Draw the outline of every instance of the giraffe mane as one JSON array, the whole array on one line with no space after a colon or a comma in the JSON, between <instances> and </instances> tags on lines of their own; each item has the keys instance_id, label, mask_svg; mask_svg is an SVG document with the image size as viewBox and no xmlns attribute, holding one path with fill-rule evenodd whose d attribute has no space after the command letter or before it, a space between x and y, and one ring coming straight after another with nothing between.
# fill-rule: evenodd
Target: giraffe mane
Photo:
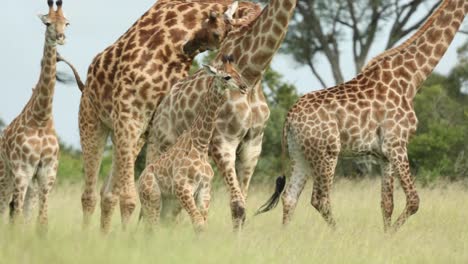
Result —
<instances>
[{"instance_id":1,"label":"giraffe mane","mask_svg":"<svg viewBox=\"0 0 468 264\"><path fill-rule=\"evenodd\" d=\"M385 60L387 58L399 53L407 48L416 40L420 37L426 32L428 28L432 26L436 19L443 11L448 4L448 1L444 1L434 13L430 16L422 27L407 40L401 44L378 55L373 58L362 68L361 72L365 71L369 68L371 68L376 65L377 62Z\"/></svg>"}]
</instances>

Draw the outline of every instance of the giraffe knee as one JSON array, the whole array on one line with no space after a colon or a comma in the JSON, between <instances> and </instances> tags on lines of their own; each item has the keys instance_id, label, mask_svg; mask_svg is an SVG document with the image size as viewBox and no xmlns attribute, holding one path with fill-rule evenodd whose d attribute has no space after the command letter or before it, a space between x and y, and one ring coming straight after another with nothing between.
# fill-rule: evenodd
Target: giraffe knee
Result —
<instances>
[{"instance_id":1,"label":"giraffe knee","mask_svg":"<svg viewBox=\"0 0 468 264\"><path fill-rule=\"evenodd\" d=\"M93 192L85 192L82 194L81 201L83 210L87 211L92 210L90 211L94 210L95 206L97 202L97 195Z\"/></svg>"}]
</instances>

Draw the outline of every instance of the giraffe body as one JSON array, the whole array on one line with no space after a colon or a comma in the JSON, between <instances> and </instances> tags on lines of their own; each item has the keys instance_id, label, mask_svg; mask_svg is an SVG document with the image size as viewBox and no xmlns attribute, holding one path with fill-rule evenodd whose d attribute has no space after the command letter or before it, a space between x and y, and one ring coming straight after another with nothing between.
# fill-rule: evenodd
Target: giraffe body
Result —
<instances>
[{"instance_id":1,"label":"giraffe body","mask_svg":"<svg viewBox=\"0 0 468 264\"><path fill-rule=\"evenodd\" d=\"M224 63L224 70L208 70L210 76L215 76L210 78L211 87L204 100L204 107L199 113L190 128L185 131L167 151L158 157L146 167L139 180L139 189L142 206L142 215L151 227L158 223L161 209L161 205L165 206L161 198L169 199L175 196L180 203L176 211L183 207L188 213L196 230L201 230L205 224L207 217L210 202L211 182L213 175L213 171L208 160L208 149L215 126L215 122L221 107L226 99L225 90L230 89L240 89L245 94L246 86L237 71L231 65L227 57ZM196 80L198 79L197 75L190 77ZM174 89L179 88L175 85Z\"/></svg>"},{"instance_id":2,"label":"giraffe body","mask_svg":"<svg viewBox=\"0 0 468 264\"><path fill-rule=\"evenodd\" d=\"M232 1L198 0L200 1L159 1L149 10L122 36L112 45L96 56L89 68L86 84L84 88L80 104L79 122L81 143L83 151L85 167L85 187L82 197L82 202L84 218L82 223L87 227L96 204L96 191L97 177L107 136L111 136L114 146L112 174L101 191L101 228L104 233L109 231L111 217L117 202L120 202L122 222L124 229L136 205L136 192L134 182L134 163L137 155L145 142L147 128L161 99L171 86L179 79L187 76L194 57L201 51L217 48L231 28L245 23L249 18L250 3L241 3L239 7L245 17L239 17L237 13L232 17L234 10L228 6Z\"/></svg>"},{"instance_id":3,"label":"giraffe body","mask_svg":"<svg viewBox=\"0 0 468 264\"><path fill-rule=\"evenodd\" d=\"M46 229L48 224L47 202L49 193L55 181L58 163L59 145L54 126L52 111L52 104L55 87L56 69L56 44L64 44L64 31L69 21L64 17L62 9L62 1L57 1L57 11L53 7L53 1L48 0L49 14L39 17L47 27L44 50L39 81L34 89L31 98L20 114L5 129L0 138L0 216L3 216L10 200L12 209L11 214L13 222L23 221L23 210L28 219L36 197L39 197L39 212L38 219L39 227Z\"/></svg>"},{"instance_id":4,"label":"giraffe body","mask_svg":"<svg viewBox=\"0 0 468 264\"><path fill-rule=\"evenodd\" d=\"M260 155L264 129L270 113L260 83L265 71L279 47L287 31L289 21L296 5L296 1L290 0L272 0L252 23L235 31L230 32L221 46L219 54L233 54L235 64L248 84L251 88L248 96L241 96L238 91L229 91L227 100L220 111L210 148L210 154L219 170L222 174L230 193L231 199L230 205L234 229L240 228L245 219L245 202L250 181ZM182 80L177 92L169 95L164 99L155 116L149 138L148 152L153 156L163 153L168 147L175 143L175 139L192 124L196 112L203 107L202 100L209 87L205 73L199 73L199 80ZM218 55L215 61L220 61L222 56Z\"/></svg>"},{"instance_id":5,"label":"giraffe body","mask_svg":"<svg viewBox=\"0 0 468 264\"><path fill-rule=\"evenodd\" d=\"M385 231L397 231L412 214L416 213L419 207L419 198L411 177L407 153L407 146L411 135L415 133L418 121L413 106L413 100L422 83L430 74L446 51L466 15L468 3L463 0L444 0L439 8L410 40L372 60L359 75L350 81L332 88L321 90L304 95L290 110L286 119L283 135L283 144L288 147L292 165L292 174L283 196L283 224L289 223L299 197L307 180L312 177L314 182L311 203L321 214L330 226L335 226L335 221L331 213L330 192L337 161L339 155L371 155L381 159L383 167L382 192L382 209ZM391 217L393 212L393 186L395 178L398 178L406 196L407 203L402 213L392 225Z\"/></svg>"}]
</instances>

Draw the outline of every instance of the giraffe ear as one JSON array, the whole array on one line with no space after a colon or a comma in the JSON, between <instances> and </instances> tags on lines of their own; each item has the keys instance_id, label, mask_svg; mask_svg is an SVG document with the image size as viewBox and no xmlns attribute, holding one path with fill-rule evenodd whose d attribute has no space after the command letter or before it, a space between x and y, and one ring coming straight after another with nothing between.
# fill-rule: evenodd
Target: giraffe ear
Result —
<instances>
[{"instance_id":1,"label":"giraffe ear","mask_svg":"<svg viewBox=\"0 0 468 264\"><path fill-rule=\"evenodd\" d=\"M237 0L230 5L229 4L228 8L224 14L225 18L229 21L232 21L233 19L233 17L238 8L239 3L238 2Z\"/></svg>"},{"instance_id":2,"label":"giraffe ear","mask_svg":"<svg viewBox=\"0 0 468 264\"><path fill-rule=\"evenodd\" d=\"M210 65L203 65L205 72L206 72L211 76L215 76L219 73L217 69Z\"/></svg>"},{"instance_id":3,"label":"giraffe ear","mask_svg":"<svg viewBox=\"0 0 468 264\"><path fill-rule=\"evenodd\" d=\"M47 26L51 25L50 20L48 15L38 14L39 19Z\"/></svg>"}]
</instances>

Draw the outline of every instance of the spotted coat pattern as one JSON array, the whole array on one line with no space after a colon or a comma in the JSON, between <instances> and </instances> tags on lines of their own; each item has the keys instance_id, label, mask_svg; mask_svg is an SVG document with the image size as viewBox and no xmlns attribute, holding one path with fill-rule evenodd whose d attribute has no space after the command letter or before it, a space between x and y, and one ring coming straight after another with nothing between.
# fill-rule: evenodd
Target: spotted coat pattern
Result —
<instances>
[{"instance_id":1,"label":"spotted coat pattern","mask_svg":"<svg viewBox=\"0 0 468 264\"><path fill-rule=\"evenodd\" d=\"M410 174L407 152L407 145L411 135L415 133L417 126L417 119L413 106L413 100L421 85L431 73L448 48L468 11L468 2L464 0L444 0L439 8L413 37L399 46L386 52L372 60L357 77L346 83L330 88L306 94L292 107L287 116L284 129L283 144L287 144L292 162L292 174L283 196L283 224L289 223L299 197L308 178L313 177L314 182L311 203L321 214L330 226L335 225L330 203L330 191L339 154L346 155L373 155L383 162L382 199L381 204L384 222L384 230L395 231L401 227L412 214L416 213L419 207L419 198ZM398 178L406 196L406 206L396 221L392 224L394 178Z\"/></svg>"},{"instance_id":2,"label":"spotted coat pattern","mask_svg":"<svg viewBox=\"0 0 468 264\"><path fill-rule=\"evenodd\" d=\"M12 223L24 222L24 217L29 218L35 199L38 198L39 202L38 227L43 231L47 230L48 222L48 196L55 182L58 162L59 145L54 126L52 111L52 104L55 87L56 71L56 45L64 43L65 36L64 31L69 21L63 16L62 1L57 1L57 10L54 10L53 1L48 1L49 13L39 17L47 27L45 35L45 44L39 80L30 99L22 111L5 129L0 137L0 217L3 217L8 205L12 200Z\"/></svg>"},{"instance_id":3,"label":"spotted coat pattern","mask_svg":"<svg viewBox=\"0 0 468 264\"><path fill-rule=\"evenodd\" d=\"M241 96L238 91L229 91L227 101L223 106L216 122L216 126L210 148L210 153L217 167L222 174L230 193L231 198L230 205L234 229L239 229L245 219L245 206L248 187L260 154L264 129L270 113L260 83L264 73L281 44L287 31L289 21L295 8L296 1L290 0L272 0L251 24L229 33L225 40L221 45L219 54L215 61L220 62L222 54L232 54L235 60L234 64L251 88L248 96ZM157 156L174 143L176 138L192 123L196 113L203 105L203 99L209 87L208 78L202 72L196 82L182 80L183 84L178 87L177 100L166 98L162 103L155 116L149 138L148 152L153 156Z\"/></svg>"},{"instance_id":4,"label":"spotted coat pattern","mask_svg":"<svg viewBox=\"0 0 468 264\"><path fill-rule=\"evenodd\" d=\"M151 228L158 223L161 210L161 206L166 206L161 197L168 199L175 196L180 203L174 211L180 211L182 206L188 213L196 230L201 231L206 223L210 201L211 183L213 172L208 159L208 151L215 124L219 111L226 100L226 89L239 90L245 97L247 87L238 72L234 69L229 61L224 61L224 66L215 73L208 71L210 76L215 76L209 78L210 88L204 99L204 106L197 115L192 125L176 139L176 143L161 155L149 159L154 160L147 165L139 180L139 190L142 207L142 215ZM196 82L198 78L197 74L189 78ZM173 91L178 89L177 84L169 93L173 95Z\"/></svg>"},{"instance_id":5,"label":"spotted coat pattern","mask_svg":"<svg viewBox=\"0 0 468 264\"><path fill-rule=\"evenodd\" d=\"M243 18L236 15L237 20L230 21L222 15L233 1L191 0L193 1L175 1L159 1L151 8L122 36L113 44L96 56L89 68L86 84L81 98L79 118L80 135L85 167L85 187L82 197L83 217L83 226L88 226L96 204L96 182L106 139L110 134L114 147L112 174L106 182L101 191L101 230L106 234L110 229L110 220L116 205L119 201L123 226L125 229L136 204L136 192L134 180L134 164L136 157L145 141L147 128L162 97L177 80L187 76L194 57L201 51L217 48L232 27L244 23ZM240 4L240 10L249 9L250 3Z\"/></svg>"}]
</instances>

